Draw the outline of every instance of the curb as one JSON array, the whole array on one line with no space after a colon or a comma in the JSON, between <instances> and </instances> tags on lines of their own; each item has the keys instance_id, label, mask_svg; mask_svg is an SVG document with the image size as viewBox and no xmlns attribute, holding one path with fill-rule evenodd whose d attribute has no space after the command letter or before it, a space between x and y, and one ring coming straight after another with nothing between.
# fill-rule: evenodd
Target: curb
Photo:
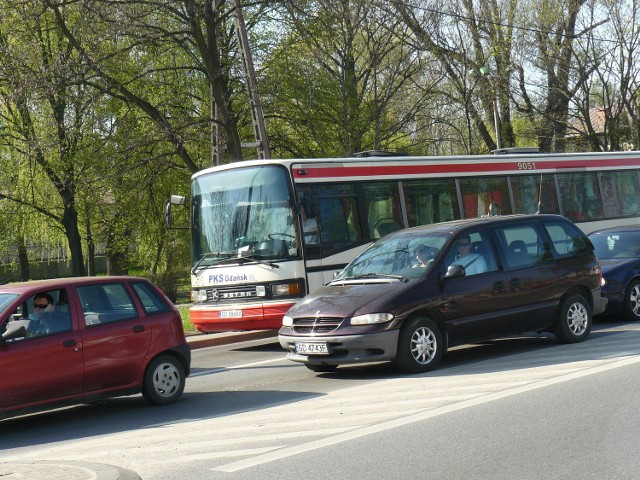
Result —
<instances>
[{"instance_id":1,"label":"curb","mask_svg":"<svg viewBox=\"0 0 640 480\"><path fill-rule=\"evenodd\" d=\"M29 480L38 480L46 478L50 480L141 480L141 477L136 473L130 470L111 465L98 463L93 463L78 461L59 462L41 460L43 461L13 462L0 463L0 477L17 478L23 478Z\"/></svg>"},{"instance_id":2,"label":"curb","mask_svg":"<svg viewBox=\"0 0 640 480\"><path fill-rule=\"evenodd\" d=\"M186 336L187 342L192 350L202 348L214 346L225 345L246 341L270 338L277 338L277 330L259 330L257 331L235 332L231 332L207 334L198 334Z\"/></svg>"}]
</instances>

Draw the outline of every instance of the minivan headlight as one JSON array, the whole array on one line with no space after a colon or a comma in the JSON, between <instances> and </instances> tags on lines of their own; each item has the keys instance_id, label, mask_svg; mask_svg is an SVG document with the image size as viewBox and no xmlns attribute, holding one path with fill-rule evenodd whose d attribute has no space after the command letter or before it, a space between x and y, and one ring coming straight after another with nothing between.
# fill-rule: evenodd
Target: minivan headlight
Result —
<instances>
[{"instance_id":1,"label":"minivan headlight","mask_svg":"<svg viewBox=\"0 0 640 480\"><path fill-rule=\"evenodd\" d=\"M286 315L284 315L282 321L282 325L286 327L290 327L293 326L293 318Z\"/></svg>"},{"instance_id":2,"label":"minivan headlight","mask_svg":"<svg viewBox=\"0 0 640 480\"><path fill-rule=\"evenodd\" d=\"M377 313L373 314L368 314L356 316L351 318L350 321L351 325L361 325L376 324L388 322L394 319L394 315L390 313Z\"/></svg>"}]
</instances>

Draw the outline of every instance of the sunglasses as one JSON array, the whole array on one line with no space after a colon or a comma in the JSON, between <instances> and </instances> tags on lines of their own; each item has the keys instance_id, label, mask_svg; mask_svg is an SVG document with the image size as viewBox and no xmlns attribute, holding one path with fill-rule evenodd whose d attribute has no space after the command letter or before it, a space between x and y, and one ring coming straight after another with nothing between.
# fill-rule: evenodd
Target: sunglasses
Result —
<instances>
[{"instance_id":1,"label":"sunglasses","mask_svg":"<svg viewBox=\"0 0 640 480\"><path fill-rule=\"evenodd\" d=\"M48 304L36 304L34 303L33 307L37 309L44 309L48 307L50 305Z\"/></svg>"},{"instance_id":2,"label":"sunglasses","mask_svg":"<svg viewBox=\"0 0 640 480\"><path fill-rule=\"evenodd\" d=\"M470 243L466 242L461 242L457 243L457 246L460 247L466 247L470 246Z\"/></svg>"}]
</instances>

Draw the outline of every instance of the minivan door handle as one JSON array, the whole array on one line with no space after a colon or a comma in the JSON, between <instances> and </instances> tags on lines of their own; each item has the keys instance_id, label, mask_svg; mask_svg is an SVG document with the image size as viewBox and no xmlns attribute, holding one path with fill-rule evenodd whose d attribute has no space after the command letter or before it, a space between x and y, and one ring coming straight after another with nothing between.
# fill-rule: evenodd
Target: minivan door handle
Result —
<instances>
[{"instance_id":1,"label":"minivan door handle","mask_svg":"<svg viewBox=\"0 0 640 480\"><path fill-rule=\"evenodd\" d=\"M73 339L68 339L63 341L63 347L68 348L76 346L76 341Z\"/></svg>"},{"instance_id":2,"label":"minivan door handle","mask_svg":"<svg viewBox=\"0 0 640 480\"><path fill-rule=\"evenodd\" d=\"M521 279L519 278L512 278L509 283L510 285L511 290L519 290L522 284Z\"/></svg>"},{"instance_id":3,"label":"minivan door handle","mask_svg":"<svg viewBox=\"0 0 640 480\"><path fill-rule=\"evenodd\" d=\"M133 327L133 332L136 333L140 333L144 331L145 330L144 325L137 325Z\"/></svg>"},{"instance_id":4,"label":"minivan door handle","mask_svg":"<svg viewBox=\"0 0 640 480\"><path fill-rule=\"evenodd\" d=\"M506 290L504 281L496 281L495 283L494 281L493 287L494 291L499 292L505 292Z\"/></svg>"}]
</instances>

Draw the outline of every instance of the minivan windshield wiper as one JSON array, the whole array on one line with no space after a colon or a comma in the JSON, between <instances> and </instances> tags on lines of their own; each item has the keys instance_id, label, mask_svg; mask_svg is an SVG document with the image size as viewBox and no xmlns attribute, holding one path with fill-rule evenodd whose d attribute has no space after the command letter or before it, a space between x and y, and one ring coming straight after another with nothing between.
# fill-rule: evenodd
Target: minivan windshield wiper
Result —
<instances>
[{"instance_id":1,"label":"minivan windshield wiper","mask_svg":"<svg viewBox=\"0 0 640 480\"><path fill-rule=\"evenodd\" d=\"M333 279L332 282L337 282L347 280L352 280L366 278L390 278L399 280L402 282L406 282L409 280L405 276L399 275L380 273L376 273L372 272L370 273L350 276Z\"/></svg>"}]
</instances>

